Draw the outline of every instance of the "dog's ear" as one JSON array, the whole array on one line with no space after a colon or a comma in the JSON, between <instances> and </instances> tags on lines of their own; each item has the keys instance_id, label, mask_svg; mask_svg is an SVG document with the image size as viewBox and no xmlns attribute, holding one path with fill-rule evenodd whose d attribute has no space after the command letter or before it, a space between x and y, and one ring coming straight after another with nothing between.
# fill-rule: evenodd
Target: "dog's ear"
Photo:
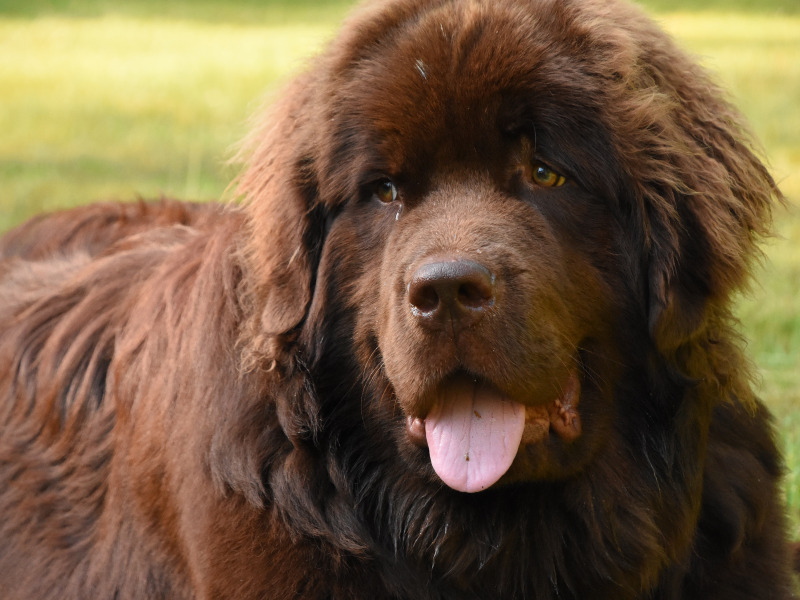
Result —
<instances>
[{"instance_id":1,"label":"dog's ear","mask_svg":"<svg viewBox=\"0 0 800 600\"><path fill-rule=\"evenodd\" d=\"M248 228L243 255L249 289L245 290L249 309L258 315L251 326L256 330L251 333L265 342L284 337L303 320L310 302L316 251L319 245L322 228L317 222L315 205L316 195L312 158L304 155L304 137L307 131L307 118L311 89L308 77L295 80L284 92L280 99L271 106L242 151L247 165L238 182L238 192L244 199Z\"/></svg>"},{"instance_id":2,"label":"dog's ear","mask_svg":"<svg viewBox=\"0 0 800 600\"><path fill-rule=\"evenodd\" d=\"M768 171L752 150L748 134L741 128L742 118L709 87L689 90L685 85L672 117L678 130L672 156L668 160L675 171L669 192L662 187L660 201L665 203L651 211L652 240L649 271L650 293L650 319L652 335L662 351L671 351L703 330L703 324L711 317L728 318L732 296L747 285L753 262L759 255L756 243L770 231L773 200L782 196Z\"/></svg>"},{"instance_id":3,"label":"dog's ear","mask_svg":"<svg viewBox=\"0 0 800 600\"><path fill-rule=\"evenodd\" d=\"M772 204L782 196L765 166L753 150L754 145L742 118L704 71L651 25L640 22L628 25L631 36L636 38L637 55L619 81L621 100L615 107L620 153L629 173L648 260L644 267L647 280L650 331L657 348L664 355L674 354L680 347L702 335L714 338L713 328L729 318L732 296L746 284L760 237L770 233Z\"/></svg>"}]
</instances>

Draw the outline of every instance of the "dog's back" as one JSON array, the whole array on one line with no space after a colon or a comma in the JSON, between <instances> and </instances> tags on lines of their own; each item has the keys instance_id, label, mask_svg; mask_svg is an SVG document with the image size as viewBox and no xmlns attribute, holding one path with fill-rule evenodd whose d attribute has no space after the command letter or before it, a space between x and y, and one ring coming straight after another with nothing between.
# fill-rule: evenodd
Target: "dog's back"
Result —
<instances>
[{"instance_id":1,"label":"dog's back","mask_svg":"<svg viewBox=\"0 0 800 600\"><path fill-rule=\"evenodd\" d=\"M114 392L108 393L113 361L125 342L129 347L149 315L138 314L147 303L146 296L159 294L158 273L179 253L190 254L192 245L202 251L205 229L228 218L221 207L164 201L151 204L100 204L39 217L6 234L0 242L0 515L0 598L113 597L150 598L170 590L170 597L184 597L184 592L173 584L180 569L146 532L136 513L120 511L129 490L147 482L125 482L114 465L124 464L132 456L118 432L119 412L129 410ZM155 505L144 510L161 510Z\"/></svg>"}]
</instances>

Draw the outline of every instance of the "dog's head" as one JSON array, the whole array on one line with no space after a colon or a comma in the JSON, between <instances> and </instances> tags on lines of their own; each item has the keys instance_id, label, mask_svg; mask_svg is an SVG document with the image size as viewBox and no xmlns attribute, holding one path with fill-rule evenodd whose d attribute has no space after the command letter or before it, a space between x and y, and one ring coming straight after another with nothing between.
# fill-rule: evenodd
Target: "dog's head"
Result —
<instances>
[{"instance_id":1,"label":"dog's head","mask_svg":"<svg viewBox=\"0 0 800 600\"><path fill-rule=\"evenodd\" d=\"M365 389L403 427L400 444L427 448L437 476L454 489L477 492L501 480L559 478L578 471L589 461L622 409L614 401L621 378L660 363L691 378L701 349L725 331L730 294L744 283L757 236L765 231L776 186L751 149L740 119L707 77L637 10L624 3L443 0L392 0L363 7L313 69L292 84L254 139L253 155L241 183L251 217L248 245L249 275L260 319L254 327L272 361L299 331L306 360L344 369L321 376L339 395Z\"/></svg>"}]
</instances>

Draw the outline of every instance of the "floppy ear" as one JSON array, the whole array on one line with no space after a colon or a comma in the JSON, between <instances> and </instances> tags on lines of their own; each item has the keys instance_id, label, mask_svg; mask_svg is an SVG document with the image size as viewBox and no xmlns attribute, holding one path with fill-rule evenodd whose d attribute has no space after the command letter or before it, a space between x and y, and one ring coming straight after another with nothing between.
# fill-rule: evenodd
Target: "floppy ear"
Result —
<instances>
[{"instance_id":1,"label":"floppy ear","mask_svg":"<svg viewBox=\"0 0 800 600\"><path fill-rule=\"evenodd\" d=\"M315 258L322 227L315 221L316 187L312 170L313 158L304 155L304 136L307 129L307 108L311 95L310 75L294 81L284 92L282 96L267 112L261 124L247 142L245 149L247 165L238 182L238 191L244 199L248 226L244 255L247 307L258 316L251 322L251 333L259 346L283 338L304 319L310 300Z\"/></svg>"},{"instance_id":2,"label":"floppy ear","mask_svg":"<svg viewBox=\"0 0 800 600\"><path fill-rule=\"evenodd\" d=\"M635 33L640 51L623 81L626 99L619 103L617 117L628 133L620 136L623 158L627 156L635 200L643 223L644 243L648 256L649 322L652 336L660 352L667 356L705 332L710 323L728 321L732 293L746 285L752 261L758 255L757 240L770 231L772 201L782 197L774 181L752 149L752 139L743 126L744 121L705 72L684 55L665 35L639 23Z\"/></svg>"},{"instance_id":3,"label":"floppy ear","mask_svg":"<svg viewBox=\"0 0 800 600\"><path fill-rule=\"evenodd\" d=\"M710 315L728 317L732 295L747 284L753 261L758 255L757 242L770 231L772 201L782 196L768 171L752 150L748 134L741 128L742 118L709 86L699 89L686 86L679 92L682 102L672 115L684 139L678 139L675 147L684 150L670 160L678 170L680 184L674 184L670 199L675 205L668 220L663 213L652 221L655 234L662 238L653 245L650 262L651 331L661 351L674 349L700 331Z\"/></svg>"}]
</instances>

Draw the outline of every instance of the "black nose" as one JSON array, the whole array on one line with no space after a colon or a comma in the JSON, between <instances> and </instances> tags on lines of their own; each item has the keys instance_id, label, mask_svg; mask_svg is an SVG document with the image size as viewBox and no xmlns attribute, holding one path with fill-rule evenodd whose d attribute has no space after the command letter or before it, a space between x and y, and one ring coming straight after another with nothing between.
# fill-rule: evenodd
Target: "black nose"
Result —
<instances>
[{"instance_id":1,"label":"black nose","mask_svg":"<svg viewBox=\"0 0 800 600\"><path fill-rule=\"evenodd\" d=\"M412 312L421 324L432 329L452 328L456 331L472 326L479 321L494 303L495 297L495 278L487 268L480 264L470 260L451 260L423 264L413 275L408 285L407 293Z\"/></svg>"}]
</instances>

